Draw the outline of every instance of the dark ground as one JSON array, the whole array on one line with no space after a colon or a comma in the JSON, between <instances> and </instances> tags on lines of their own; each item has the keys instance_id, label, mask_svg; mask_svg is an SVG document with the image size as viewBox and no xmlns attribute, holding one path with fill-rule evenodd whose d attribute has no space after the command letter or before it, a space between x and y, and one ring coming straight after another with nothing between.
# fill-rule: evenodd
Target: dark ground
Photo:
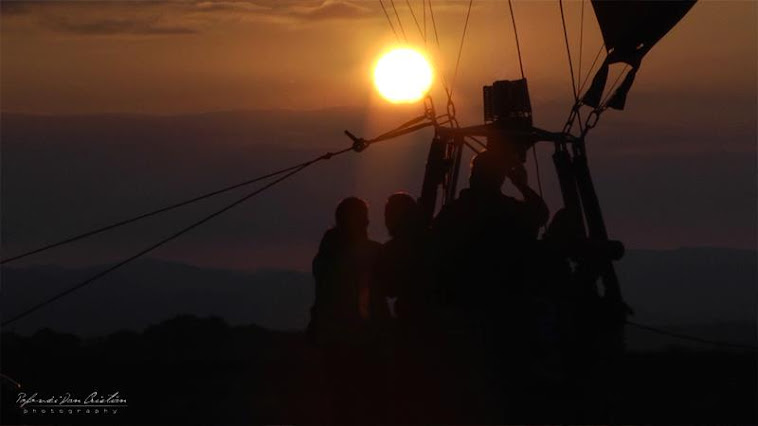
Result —
<instances>
[{"instance_id":1,"label":"dark ground","mask_svg":"<svg viewBox=\"0 0 758 426\"><path fill-rule=\"evenodd\" d=\"M229 326L220 319L183 316L150 327L141 333L123 331L100 338L84 340L72 335L43 330L29 337L8 333L2 334L2 373L21 383L22 389L14 389L8 380L3 381L2 424L81 423L101 424L116 423L179 423L208 424L231 423L326 423L330 418L326 380L322 373L319 352L307 345L303 334L274 332L255 326ZM613 423L739 423L756 423L756 380L758 376L756 354L744 351L720 352L673 349L666 352L647 352L627 353L623 362L612 417ZM19 391L44 395L70 393L81 397L95 391L103 395L117 390L129 405L116 414L23 414L15 402Z\"/></svg>"}]
</instances>

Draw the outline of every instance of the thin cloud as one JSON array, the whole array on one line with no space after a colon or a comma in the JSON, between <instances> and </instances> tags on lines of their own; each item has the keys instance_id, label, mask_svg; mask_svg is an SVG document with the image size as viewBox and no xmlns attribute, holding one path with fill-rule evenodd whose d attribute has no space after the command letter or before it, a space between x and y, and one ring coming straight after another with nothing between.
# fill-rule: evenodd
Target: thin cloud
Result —
<instances>
[{"instance_id":1,"label":"thin cloud","mask_svg":"<svg viewBox=\"0 0 758 426\"><path fill-rule=\"evenodd\" d=\"M262 5L257 3L242 1L229 1L219 0L217 1L202 1L195 4L195 10L202 12L233 12L256 13L263 13L270 12L273 8L270 6Z\"/></svg>"},{"instance_id":2,"label":"thin cloud","mask_svg":"<svg viewBox=\"0 0 758 426\"><path fill-rule=\"evenodd\" d=\"M47 19L47 26L56 31L72 34L85 35L165 35L192 34L197 32L196 29L186 26L180 26L163 24L157 19L118 19L108 18L85 21L77 21L68 17L56 17Z\"/></svg>"},{"instance_id":3,"label":"thin cloud","mask_svg":"<svg viewBox=\"0 0 758 426\"><path fill-rule=\"evenodd\" d=\"M361 18L373 14L371 9L361 6L349 1L331 0L326 0L316 6L293 8L293 11L305 17L319 19Z\"/></svg>"},{"instance_id":4,"label":"thin cloud","mask_svg":"<svg viewBox=\"0 0 758 426\"><path fill-rule=\"evenodd\" d=\"M35 18L30 23L54 32L85 36L161 36L195 34L228 21L240 21L263 22L285 25L378 17L374 6L349 0L291 1L252 0L246 1L216 0L204 0L192 3L186 2L75 2L52 1L41 2L21 1L0 1L3 19L12 19L23 16Z\"/></svg>"},{"instance_id":5,"label":"thin cloud","mask_svg":"<svg viewBox=\"0 0 758 426\"><path fill-rule=\"evenodd\" d=\"M205 0L195 4L195 11L211 15L215 13L218 17L222 18L232 14L237 18L241 17L250 19L284 23L286 22L362 18L372 16L374 11L371 7L348 0L296 1L273 1L267 0L247 1Z\"/></svg>"},{"instance_id":6,"label":"thin cloud","mask_svg":"<svg viewBox=\"0 0 758 426\"><path fill-rule=\"evenodd\" d=\"M20 23L56 33L86 36L113 36L124 35L131 36L178 35L198 33L199 28L194 22L184 19L186 6L179 3L137 2L89 2L16 0L18 1L0 1L3 23Z\"/></svg>"},{"instance_id":7,"label":"thin cloud","mask_svg":"<svg viewBox=\"0 0 758 426\"><path fill-rule=\"evenodd\" d=\"M0 13L4 16L11 16L24 15L30 12L29 2L23 1L0 1Z\"/></svg>"}]
</instances>

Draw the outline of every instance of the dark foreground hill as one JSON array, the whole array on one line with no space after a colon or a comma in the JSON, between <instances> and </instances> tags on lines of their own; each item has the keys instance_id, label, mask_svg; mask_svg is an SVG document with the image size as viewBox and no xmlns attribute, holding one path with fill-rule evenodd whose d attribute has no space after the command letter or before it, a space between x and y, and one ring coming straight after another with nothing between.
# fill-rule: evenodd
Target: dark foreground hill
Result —
<instances>
[{"instance_id":1,"label":"dark foreground hill","mask_svg":"<svg viewBox=\"0 0 758 426\"><path fill-rule=\"evenodd\" d=\"M97 338L82 339L74 335L42 330L28 337L6 332L2 337L2 373L21 383L21 389L14 389L8 379L3 378L3 424L41 424L56 423L121 424L168 423L196 424L253 423L323 423L329 421L328 386L322 370L319 351L307 345L302 333L270 331L256 326L230 326L220 319L182 316L149 327L142 333L124 331ZM755 423L756 373L755 353L674 350L666 352L629 352L622 363L613 395L612 421L618 423ZM114 413L25 413L16 402L19 391L42 396L66 394L82 397L95 391L104 396L117 391L127 405Z\"/></svg>"},{"instance_id":2,"label":"dark foreground hill","mask_svg":"<svg viewBox=\"0 0 758 426\"><path fill-rule=\"evenodd\" d=\"M144 332L122 331L96 338L82 339L77 336L44 329L27 338L8 332L2 335L3 374L22 384L18 391L3 383L3 424L14 423L167 423L216 424L234 422L299 422L324 420L322 395L323 379L317 367L317 354L307 346L300 333L275 332L252 325L230 327L221 319L180 316L147 328ZM114 414L61 414L24 413L15 402L18 392L43 396L69 393L81 398L94 391L102 395L118 392L128 405Z\"/></svg>"}]
</instances>

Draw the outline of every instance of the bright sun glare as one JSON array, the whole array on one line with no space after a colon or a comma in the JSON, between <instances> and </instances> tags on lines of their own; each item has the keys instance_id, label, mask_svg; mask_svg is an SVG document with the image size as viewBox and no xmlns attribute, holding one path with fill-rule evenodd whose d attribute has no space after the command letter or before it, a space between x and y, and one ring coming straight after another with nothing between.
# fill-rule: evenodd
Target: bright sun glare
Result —
<instances>
[{"instance_id":1,"label":"bright sun glare","mask_svg":"<svg viewBox=\"0 0 758 426\"><path fill-rule=\"evenodd\" d=\"M415 50L408 48L398 48L387 53L377 62L374 72L374 83L380 94L386 99L393 103L415 103L424 97L431 87L433 76L432 68L424 56Z\"/></svg>"}]
</instances>

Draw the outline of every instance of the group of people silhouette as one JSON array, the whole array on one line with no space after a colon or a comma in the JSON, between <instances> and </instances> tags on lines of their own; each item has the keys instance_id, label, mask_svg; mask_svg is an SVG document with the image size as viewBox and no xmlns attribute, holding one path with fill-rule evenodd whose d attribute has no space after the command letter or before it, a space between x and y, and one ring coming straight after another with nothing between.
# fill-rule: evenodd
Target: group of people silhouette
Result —
<instances>
[{"instance_id":1,"label":"group of people silhouette","mask_svg":"<svg viewBox=\"0 0 758 426\"><path fill-rule=\"evenodd\" d=\"M335 226L325 233L312 266L316 289L308 332L309 340L322 349L335 423L496 423L562 421L567 410L578 410L583 393L582 377L589 375L583 353L598 340L586 323L591 322L600 300L589 256L581 256L575 243L577 216L566 208L558 211L548 225L549 213L543 198L528 186L526 172L522 165L508 162L496 151L486 151L473 158L468 188L461 191L458 198L444 206L431 221L425 220L418 202L406 192L393 193L386 202L384 220L391 239L382 245L368 237L368 205L354 196L340 201L335 213ZM508 178L521 194L521 200L504 194L501 189Z\"/></svg>"}]
</instances>

